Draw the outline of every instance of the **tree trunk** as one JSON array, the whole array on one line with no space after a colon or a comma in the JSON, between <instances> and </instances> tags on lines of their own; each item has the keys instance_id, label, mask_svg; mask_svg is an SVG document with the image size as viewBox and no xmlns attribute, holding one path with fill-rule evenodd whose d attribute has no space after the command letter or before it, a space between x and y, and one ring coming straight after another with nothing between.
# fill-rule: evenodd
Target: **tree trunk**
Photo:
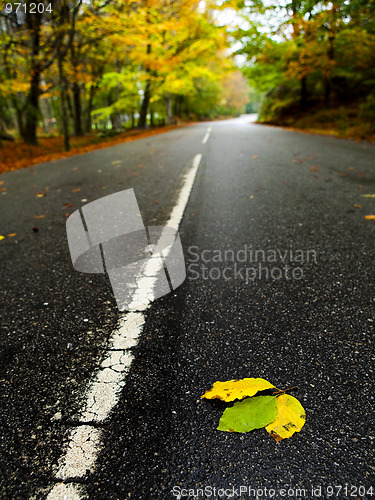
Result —
<instances>
[{"instance_id":1,"label":"tree trunk","mask_svg":"<svg viewBox=\"0 0 375 500\"><path fill-rule=\"evenodd\" d=\"M39 69L35 68L31 72L31 78L29 94L28 94L26 102L25 115L25 126L22 132L23 132L22 137L27 144L34 145L38 145L37 136L37 127L39 110L38 109L38 102L40 91L40 74Z\"/></svg>"},{"instance_id":2,"label":"tree trunk","mask_svg":"<svg viewBox=\"0 0 375 500\"><path fill-rule=\"evenodd\" d=\"M166 104L167 123L169 125L171 124L172 120L172 98L171 94L167 94L165 98Z\"/></svg>"},{"instance_id":3,"label":"tree trunk","mask_svg":"<svg viewBox=\"0 0 375 500\"><path fill-rule=\"evenodd\" d=\"M324 79L324 103L327 109L330 105L330 100L332 88L330 74L330 69L329 67L329 72ZM334 44L335 36L331 33L329 36L329 40L328 59L329 63L331 64L334 59Z\"/></svg>"},{"instance_id":4,"label":"tree trunk","mask_svg":"<svg viewBox=\"0 0 375 500\"><path fill-rule=\"evenodd\" d=\"M78 83L74 81L73 88L73 92L74 114L74 132L75 136L82 136L83 134L82 122L81 113L82 115L81 96L80 87Z\"/></svg>"},{"instance_id":5,"label":"tree trunk","mask_svg":"<svg viewBox=\"0 0 375 500\"><path fill-rule=\"evenodd\" d=\"M147 80L147 81L142 102L138 124L138 128L145 128L147 123L147 115L149 106L150 98L150 89L151 85L150 80Z\"/></svg>"},{"instance_id":6,"label":"tree trunk","mask_svg":"<svg viewBox=\"0 0 375 500\"><path fill-rule=\"evenodd\" d=\"M66 103L66 90L65 79L63 69L63 64L62 57L60 53L58 53L58 65L60 85L61 96L61 110L62 126L64 137L64 145L65 151L69 151L70 147L68 125L68 119Z\"/></svg>"},{"instance_id":7,"label":"tree trunk","mask_svg":"<svg viewBox=\"0 0 375 500\"><path fill-rule=\"evenodd\" d=\"M86 120L86 132L90 133L92 129L92 121L91 114L93 107L93 100L95 92L95 86L92 84L90 87L87 111Z\"/></svg>"},{"instance_id":8,"label":"tree trunk","mask_svg":"<svg viewBox=\"0 0 375 500\"><path fill-rule=\"evenodd\" d=\"M301 80L301 85L300 92L301 90L300 99L300 103L302 111L305 111L307 107L308 95L307 87L306 76L304 76Z\"/></svg>"}]
</instances>

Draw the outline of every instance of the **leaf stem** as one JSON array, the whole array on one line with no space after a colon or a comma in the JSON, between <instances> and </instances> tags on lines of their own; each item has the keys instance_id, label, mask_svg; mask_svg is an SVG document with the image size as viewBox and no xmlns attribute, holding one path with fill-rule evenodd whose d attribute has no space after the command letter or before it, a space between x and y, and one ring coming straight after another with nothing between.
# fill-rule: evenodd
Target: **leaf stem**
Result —
<instances>
[{"instance_id":1,"label":"leaf stem","mask_svg":"<svg viewBox=\"0 0 375 500\"><path fill-rule=\"evenodd\" d=\"M298 386L294 386L289 388L288 388L284 390L281 390L277 388L275 388L276 390L277 391L272 394L277 397L281 395L287 393L285 392L290 391L295 389L299 390L299 388Z\"/></svg>"}]
</instances>

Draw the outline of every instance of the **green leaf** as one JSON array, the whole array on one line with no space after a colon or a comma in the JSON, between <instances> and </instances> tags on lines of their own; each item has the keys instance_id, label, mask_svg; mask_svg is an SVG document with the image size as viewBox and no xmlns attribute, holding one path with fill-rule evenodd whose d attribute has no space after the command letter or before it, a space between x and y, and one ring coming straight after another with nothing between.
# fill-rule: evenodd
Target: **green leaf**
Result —
<instances>
[{"instance_id":1,"label":"green leaf","mask_svg":"<svg viewBox=\"0 0 375 500\"><path fill-rule=\"evenodd\" d=\"M277 398L274 396L259 396L250 398L237 402L231 407L225 410L219 422L218 430L230 432L248 432L254 429L261 428L269 424L275 420L277 412Z\"/></svg>"}]
</instances>

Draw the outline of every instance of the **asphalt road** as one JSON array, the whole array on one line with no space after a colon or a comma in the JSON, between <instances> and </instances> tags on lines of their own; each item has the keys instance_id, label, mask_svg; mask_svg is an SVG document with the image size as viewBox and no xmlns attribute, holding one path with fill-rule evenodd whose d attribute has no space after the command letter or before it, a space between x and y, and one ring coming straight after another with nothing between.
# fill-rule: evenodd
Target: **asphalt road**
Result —
<instances>
[{"instance_id":1,"label":"asphalt road","mask_svg":"<svg viewBox=\"0 0 375 500\"><path fill-rule=\"evenodd\" d=\"M185 255L187 279L178 289L153 303L146 313L146 321L120 400L105 425L100 426L105 436L95 470L78 479L82 498L99 499L252 498L318 498L338 498L375 498L374 358L375 284L374 259L375 221L364 217L375 213L375 198L363 196L375 193L375 146L254 124L247 116L238 119L193 125L162 134L0 176L0 234L6 236L0 243L1 282L0 387L0 497L6 499L44 498L56 483L55 473L85 389L102 358L108 338L121 318L107 276L78 273L72 268L65 229L66 216L88 202L123 189L134 188L145 225L165 224L176 202L183 176L196 153L203 155L179 231ZM246 434L226 433L215 430L224 406L199 398L215 381L261 376L281 388L299 386L293 393L306 409L306 425L290 439L278 443L263 429ZM213 129L203 145L208 126ZM203 497L197 489L208 487Z\"/></svg>"}]
</instances>

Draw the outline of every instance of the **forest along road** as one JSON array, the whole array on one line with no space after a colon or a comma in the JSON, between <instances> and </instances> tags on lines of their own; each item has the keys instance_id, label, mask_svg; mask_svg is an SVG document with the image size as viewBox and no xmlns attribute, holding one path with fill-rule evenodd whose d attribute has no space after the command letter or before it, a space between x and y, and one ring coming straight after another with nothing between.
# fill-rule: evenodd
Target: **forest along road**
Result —
<instances>
[{"instance_id":1,"label":"forest along road","mask_svg":"<svg viewBox=\"0 0 375 500\"><path fill-rule=\"evenodd\" d=\"M349 497L370 498L375 474L373 413L374 397L374 257L375 221L364 217L375 213L375 191L374 146L254 124L248 116L232 120L196 124L152 137L2 175L0 205L1 298L0 376L1 404L1 498L138 499L316 497ZM107 276L80 273L72 267L66 235L66 216L92 200L133 187L146 226L166 224L173 216L178 223L188 275L183 285L134 316L118 311ZM246 434L220 432L216 430L224 405L199 398L214 382L260 376L282 389L297 385L300 389L292 392L306 409L306 423L301 432L278 443L263 429ZM108 353L108 343L119 330L130 331L131 349L122 351L115 380L128 375L116 400L99 399L107 409L89 421L78 418L87 403L87 392Z\"/></svg>"}]
</instances>

